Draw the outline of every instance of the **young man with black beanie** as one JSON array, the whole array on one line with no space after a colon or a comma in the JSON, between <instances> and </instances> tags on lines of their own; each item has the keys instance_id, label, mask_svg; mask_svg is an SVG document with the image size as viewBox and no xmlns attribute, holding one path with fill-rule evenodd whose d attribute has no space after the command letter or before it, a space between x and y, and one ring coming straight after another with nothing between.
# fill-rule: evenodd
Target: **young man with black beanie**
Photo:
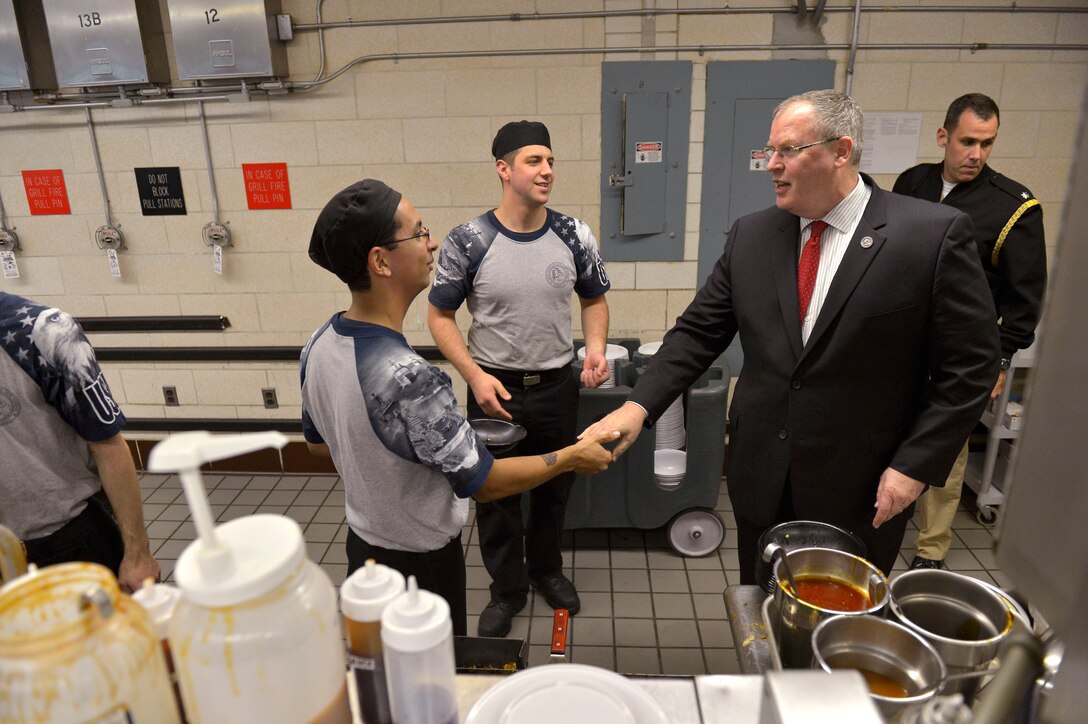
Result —
<instances>
[{"instance_id":1,"label":"young man with black beanie","mask_svg":"<svg viewBox=\"0 0 1088 724\"><path fill-rule=\"evenodd\" d=\"M599 443L615 438L607 436L535 455L495 461L457 408L449 377L417 354L402 335L403 319L413 300L429 283L436 244L411 203L381 181L364 179L338 192L319 214L309 246L310 259L345 281L351 292L351 307L336 314L317 331L303 350L301 362L304 436L312 453L331 457L344 483L349 534L346 543L350 574L370 557L417 579L419 586L444 597L450 605L455 634L464 635L467 629L464 552L460 533L467 520L468 496L482 502L526 491L562 473L603 471L612 457Z\"/></svg>"},{"instance_id":2,"label":"young man with black beanie","mask_svg":"<svg viewBox=\"0 0 1088 724\"><path fill-rule=\"evenodd\" d=\"M491 150L503 189L500 206L450 231L442 247L434 283L430 295L429 326L436 343L469 385L468 417L486 416L516 421L529 432L516 452L529 455L572 443L577 435L578 386L572 367L571 295L578 294L586 353L580 379L586 387L597 387L610 377L605 354L609 311L604 297L610 286L593 234L584 222L547 208L555 177L550 135L544 123L523 120L504 124L495 137ZM527 526L523 524L519 495L476 507L482 557L492 579L490 601L480 616L478 632L480 636L506 636L513 618L526 604L530 581L550 605L577 614L581 604L573 584L563 575L560 543L565 507L575 475L568 474L531 491ZM466 301L473 319L466 342L455 320L456 310Z\"/></svg>"}]
</instances>

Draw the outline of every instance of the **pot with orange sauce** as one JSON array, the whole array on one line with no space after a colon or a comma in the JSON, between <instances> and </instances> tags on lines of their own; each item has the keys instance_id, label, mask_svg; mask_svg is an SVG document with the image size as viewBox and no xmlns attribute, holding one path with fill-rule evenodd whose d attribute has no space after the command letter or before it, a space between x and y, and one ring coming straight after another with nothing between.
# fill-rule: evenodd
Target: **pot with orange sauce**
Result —
<instances>
[{"instance_id":1,"label":"pot with orange sauce","mask_svg":"<svg viewBox=\"0 0 1088 724\"><path fill-rule=\"evenodd\" d=\"M820 622L837 615L852 616L881 613L888 601L888 581L872 563L860 557L843 551L825 548L804 548L784 551L799 590L794 590L780 571L782 563L781 557L775 560L773 571L777 582L774 594L776 617L772 623L783 668L810 668L812 661L811 634ZM770 544L764 556L770 558L774 552Z\"/></svg>"}]
</instances>

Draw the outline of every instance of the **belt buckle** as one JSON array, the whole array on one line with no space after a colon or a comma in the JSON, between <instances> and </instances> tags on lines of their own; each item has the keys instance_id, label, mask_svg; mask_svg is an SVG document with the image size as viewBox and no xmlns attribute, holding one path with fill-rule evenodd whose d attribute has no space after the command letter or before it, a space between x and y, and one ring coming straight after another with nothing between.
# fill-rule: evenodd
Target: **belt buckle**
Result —
<instances>
[{"instance_id":1,"label":"belt buckle","mask_svg":"<svg viewBox=\"0 0 1088 724\"><path fill-rule=\"evenodd\" d=\"M541 382L541 378L540 374L536 373L537 374L527 374L523 375L523 386L528 387L535 386Z\"/></svg>"}]
</instances>

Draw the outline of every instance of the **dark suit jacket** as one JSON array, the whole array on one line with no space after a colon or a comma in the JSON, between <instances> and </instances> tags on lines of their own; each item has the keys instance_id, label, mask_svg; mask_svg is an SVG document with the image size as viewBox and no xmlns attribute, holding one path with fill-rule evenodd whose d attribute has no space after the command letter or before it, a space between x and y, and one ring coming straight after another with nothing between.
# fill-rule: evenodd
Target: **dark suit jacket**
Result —
<instances>
[{"instance_id":1,"label":"dark suit jacket","mask_svg":"<svg viewBox=\"0 0 1088 724\"><path fill-rule=\"evenodd\" d=\"M799 218L775 207L746 216L735 222L723 253L706 283L669 333L629 399L645 407L654 421L739 334L746 360L731 403L728 487L736 515L756 525L770 525L774 520L788 474L796 517L833 523L863 535L872 531L873 506L880 475L887 466L930 485L942 486L958 453L979 418L998 373L999 351L994 307L974 245L970 218L953 209L885 192L863 175L873 194L835 276L807 344L802 348L796 282Z\"/></svg>"}]
</instances>

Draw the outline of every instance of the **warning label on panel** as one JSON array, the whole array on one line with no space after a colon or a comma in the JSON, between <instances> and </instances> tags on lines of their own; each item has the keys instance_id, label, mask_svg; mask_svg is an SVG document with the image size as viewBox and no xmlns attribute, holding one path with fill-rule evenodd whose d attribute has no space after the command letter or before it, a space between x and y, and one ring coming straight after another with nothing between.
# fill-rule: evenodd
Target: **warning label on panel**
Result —
<instances>
[{"instance_id":1,"label":"warning label on panel","mask_svg":"<svg viewBox=\"0 0 1088 724\"><path fill-rule=\"evenodd\" d=\"M761 149L750 151L750 162L749 171L766 171L767 163L766 153Z\"/></svg>"},{"instance_id":2,"label":"warning label on panel","mask_svg":"<svg viewBox=\"0 0 1088 724\"><path fill-rule=\"evenodd\" d=\"M635 163L661 163L663 160L663 143L659 141L655 142L636 142L635 155Z\"/></svg>"}]
</instances>

